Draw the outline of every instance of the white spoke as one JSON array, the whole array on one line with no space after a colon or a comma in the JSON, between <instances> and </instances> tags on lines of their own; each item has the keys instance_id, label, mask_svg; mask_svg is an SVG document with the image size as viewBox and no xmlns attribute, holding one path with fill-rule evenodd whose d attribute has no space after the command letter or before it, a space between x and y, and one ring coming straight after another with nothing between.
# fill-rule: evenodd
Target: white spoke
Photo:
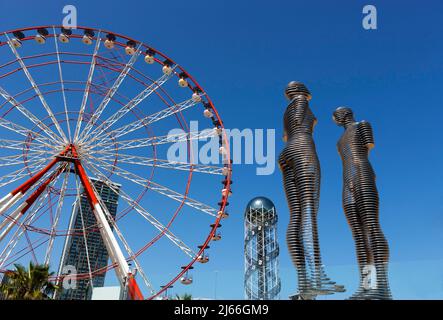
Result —
<instances>
[{"instance_id":1,"label":"white spoke","mask_svg":"<svg viewBox=\"0 0 443 320\"><path fill-rule=\"evenodd\" d=\"M148 278L144 272L135 255L120 230L114 219L107 208L104 202L100 198L100 202L111 226L112 226L118 237L123 244L129 256L129 259L133 260L135 264L137 269L146 285L150 290L151 294L155 294L154 288ZM107 185L111 190L121 196L122 190L116 190L114 186L111 181L105 177L107 179L101 179L101 181ZM98 177L102 178L104 177L100 172ZM93 185L93 187L96 193L98 192ZM106 182L110 181L110 183Z\"/></svg>"},{"instance_id":2,"label":"white spoke","mask_svg":"<svg viewBox=\"0 0 443 320\"><path fill-rule=\"evenodd\" d=\"M100 132L104 132L120 119L123 117L134 108L148 97L162 86L166 82L172 77L173 73L168 74L164 74L156 81L151 84L125 105L110 117L103 122L95 129L91 131L90 136L94 136L94 134ZM86 135L81 142L88 138Z\"/></svg>"},{"instance_id":3,"label":"white spoke","mask_svg":"<svg viewBox=\"0 0 443 320\"><path fill-rule=\"evenodd\" d=\"M68 114L67 101L65 92L65 88L63 79L63 75L60 58L60 54L58 44L58 40L56 36L55 37L56 34L55 27L53 27L54 40L56 51L59 75L61 85L64 108L66 117L69 141L71 141L71 132L69 118Z\"/></svg>"},{"instance_id":4,"label":"white spoke","mask_svg":"<svg viewBox=\"0 0 443 320\"><path fill-rule=\"evenodd\" d=\"M84 217L82 207L81 205L80 205L78 206L81 220L82 228L83 232L82 230L84 244L87 262L90 280L92 280L92 269L91 269L89 253L88 245L87 240L87 235L84 221ZM77 172L75 176L77 194L77 198L80 204L81 197L80 192L80 185ZM91 281L90 285L92 286L92 281ZM95 210L92 207L91 210ZM105 239L102 240L105 241Z\"/></svg>"},{"instance_id":5,"label":"white spoke","mask_svg":"<svg viewBox=\"0 0 443 320\"><path fill-rule=\"evenodd\" d=\"M162 159L152 158L133 155L118 153L103 151L96 151L94 154L102 160L113 161L117 158L117 163L123 163L139 165L141 166L156 167L185 171L190 171L209 174L219 175L223 175L224 168L220 167L200 164L195 164L182 162L170 161ZM100 156L96 155L99 154Z\"/></svg>"},{"instance_id":6,"label":"white spoke","mask_svg":"<svg viewBox=\"0 0 443 320\"><path fill-rule=\"evenodd\" d=\"M20 224L16 231L0 255L0 269L3 268L4 264L26 230L26 226L30 226L36 217L36 213L43 207L44 203L47 198L49 194L48 192L43 192L38 198L27 212L27 217ZM54 180L49 183L46 189L51 185L55 184L59 178L58 175Z\"/></svg>"},{"instance_id":7,"label":"white spoke","mask_svg":"<svg viewBox=\"0 0 443 320\"><path fill-rule=\"evenodd\" d=\"M18 165L22 165L26 162L30 163L39 159L41 159L43 152L31 152L33 153L28 153L28 156L33 156L26 159L25 159L23 154L12 155L10 156L0 157L0 167Z\"/></svg>"},{"instance_id":8,"label":"white spoke","mask_svg":"<svg viewBox=\"0 0 443 320\"><path fill-rule=\"evenodd\" d=\"M92 147L81 148L91 152L93 148L97 148L101 151L110 151L116 148L119 150L139 148L148 147L156 145L171 143L185 142L193 140L207 139L218 135L214 129L207 129L202 131L197 132L193 132L178 134L173 134L165 136L156 136L152 137L135 139L131 140L124 140L112 142L105 142L93 145Z\"/></svg>"},{"instance_id":9,"label":"white spoke","mask_svg":"<svg viewBox=\"0 0 443 320\"><path fill-rule=\"evenodd\" d=\"M67 235L65 238L63 246L62 253L60 257L60 261L58 270L57 274L57 278L58 280L56 284L60 286L60 281L63 270L64 267L66 263L65 258L67 257L66 253L68 249L68 246L72 237L71 230L73 229L75 216L77 211L77 209L79 206L79 200L77 197L72 206L69 222L67 230ZM55 291L52 299L56 299L57 295L60 291Z\"/></svg>"},{"instance_id":10,"label":"white spoke","mask_svg":"<svg viewBox=\"0 0 443 320\"><path fill-rule=\"evenodd\" d=\"M78 137L81 128L81 124L83 119L84 112L89 95L93 77L97 61L97 56L99 49L101 41L100 37L100 33L99 31L96 39L96 43L92 57L92 59L85 88L85 89L80 109L74 136L74 141L76 141Z\"/></svg>"},{"instance_id":11,"label":"white spoke","mask_svg":"<svg viewBox=\"0 0 443 320\"><path fill-rule=\"evenodd\" d=\"M103 112L115 93L116 93L123 81L126 77L129 72L140 54L140 48L141 44L139 44L135 52L130 59L121 72L112 86L108 91L106 95L100 104L97 108L88 122L78 140L82 140L86 136L88 135L90 131L93 127L95 123Z\"/></svg>"},{"instance_id":12,"label":"white spoke","mask_svg":"<svg viewBox=\"0 0 443 320\"><path fill-rule=\"evenodd\" d=\"M69 175L69 171L66 171L64 177L57 206L55 216L51 230L50 238L45 256L44 264L49 264L53 247L54 242L56 234L56 231L61 214L62 209L65 197L65 194L67 186ZM68 165L65 165L65 171L68 167Z\"/></svg>"},{"instance_id":13,"label":"white spoke","mask_svg":"<svg viewBox=\"0 0 443 320\"><path fill-rule=\"evenodd\" d=\"M21 141L8 139L0 139L0 148L19 150L28 150L32 151L48 153L49 151L46 149L41 149L41 144L39 144L32 142ZM55 152L55 146L52 146L52 147Z\"/></svg>"},{"instance_id":14,"label":"white spoke","mask_svg":"<svg viewBox=\"0 0 443 320\"><path fill-rule=\"evenodd\" d=\"M197 104L198 103L190 99L164 109L128 124L111 131L107 132L100 133L89 141L86 141L87 145L97 140L104 139L108 137L115 138L120 137L156 122L175 114L187 109Z\"/></svg>"},{"instance_id":15,"label":"white spoke","mask_svg":"<svg viewBox=\"0 0 443 320\"><path fill-rule=\"evenodd\" d=\"M21 113L35 125L45 133L51 138L52 138L54 142L62 143L65 142L59 138L50 128L43 123L32 113L28 110L8 93L7 91L0 86L0 95L8 102L12 105Z\"/></svg>"},{"instance_id":16,"label":"white spoke","mask_svg":"<svg viewBox=\"0 0 443 320\"><path fill-rule=\"evenodd\" d=\"M0 179L0 187L2 187L21 179L27 176L29 178L30 174L28 170L35 169L35 171L37 171L43 168L47 162L47 159L41 159L39 160L34 161L36 162L30 161L32 162L28 164L28 166L6 175L1 176Z\"/></svg>"},{"instance_id":17,"label":"white spoke","mask_svg":"<svg viewBox=\"0 0 443 320\"><path fill-rule=\"evenodd\" d=\"M148 211L142 207L134 200L122 190L120 188L120 197L124 199L129 205L147 221L159 231L165 235L175 245L183 252L192 259L198 255L194 251L181 240L171 232L167 226L165 226L160 222L152 215ZM112 181L98 170L96 166L91 164L87 165L101 180L111 188L112 188Z\"/></svg>"},{"instance_id":18,"label":"white spoke","mask_svg":"<svg viewBox=\"0 0 443 320\"><path fill-rule=\"evenodd\" d=\"M28 138L32 138L38 141L43 145L50 147L54 147L54 142L52 142L48 139L42 136L35 132L17 124L13 123L13 122L0 117L0 126L9 130L17 133Z\"/></svg>"},{"instance_id":19,"label":"white spoke","mask_svg":"<svg viewBox=\"0 0 443 320\"><path fill-rule=\"evenodd\" d=\"M146 187L154 191L178 202L186 204L186 205L205 213L212 216L216 216L217 210L211 207L196 200L190 198L186 195L179 193L159 184L147 179L141 177L123 169L116 167L105 162L95 157L91 156L90 155L91 161L87 160L90 165L92 161L100 162L100 166L107 171L117 175L125 179L141 186Z\"/></svg>"},{"instance_id":20,"label":"white spoke","mask_svg":"<svg viewBox=\"0 0 443 320\"><path fill-rule=\"evenodd\" d=\"M55 117L51 109L47 103L38 86L31 75L28 69L23 60L14 46L10 40L9 35L5 34L8 40L8 44L15 56L25 74L39 98L43 106L51 119L57 130L62 137L65 142L68 142L66 136L61 128L59 123Z\"/></svg>"},{"instance_id":21,"label":"white spoke","mask_svg":"<svg viewBox=\"0 0 443 320\"><path fill-rule=\"evenodd\" d=\"M44 243L48 241L46 236L44 235L38 239L33 242L32 249L29 245L19 250L11 257L10 256L10 255L17 244L19 242L11 242L13 241L8 242L8 246L12 246L10 251L5 252L6 257L5 258L3 262L0 258L0 269L5 269L9 267L9 266L13 264L21 258L28 255L30 253L36 248L37 248L44 244ZM19 241L22 235L25 234L26 236L26 231L22 229L17 229L17 235L19 236L18 241Z\"/></svg>"}]
</instances>

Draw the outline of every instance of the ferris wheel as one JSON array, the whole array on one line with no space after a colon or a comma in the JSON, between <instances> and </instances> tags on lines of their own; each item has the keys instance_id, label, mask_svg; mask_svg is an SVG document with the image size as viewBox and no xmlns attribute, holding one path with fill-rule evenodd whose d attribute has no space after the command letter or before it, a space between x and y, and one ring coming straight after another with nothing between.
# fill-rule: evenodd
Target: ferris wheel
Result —
<instances>
[{"instance_id":1,"label":"ferris wheel","mask_svg":"<svg viewBox=\"0 0 443 320\"><path fill-rule=\"evenodd\" d=\"M0 33L0 269L4 273L17 263L26 264L30 262L49 265L54 272L53 280L61 286L67 275L63 267L73 264L68 277L91 287L103 285L105 274L109 282L118 284L129 299L152 299L160 297L180 279L179 285L189 285L194 282L190 270L209 261L209 242L221 240L220 220L228 217L227 207L230 194L232 172L228 140L220 117L208 95L192 76L170 58L147 44L116 33L100 29L80 27L69 29L59 26L39 26Z\"/></svg>"}]
</instances>

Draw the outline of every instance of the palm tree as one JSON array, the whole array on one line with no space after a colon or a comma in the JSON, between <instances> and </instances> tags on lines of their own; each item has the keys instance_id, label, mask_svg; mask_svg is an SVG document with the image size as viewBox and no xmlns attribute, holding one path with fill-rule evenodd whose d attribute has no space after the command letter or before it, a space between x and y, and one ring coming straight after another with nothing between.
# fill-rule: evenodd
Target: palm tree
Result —
<instances>
[{"instance_id":1,"label":"palm tree","mask_svg":"<svg viewBox=\"0 0 443 320\"><path fill-rule=\"evenodd\" d=\"M50 297L57 288L53 283L49 281L49 277L55 273L49 271L49 266L47 265L33 264L31 261L28 269L19 264L15 264L15 270L7 271L4 276L8 278L1 283L0 290L3 294L4 298L10 300L36 300L51 299Z\"/></svg>"},{"instance_id":2,"label":"palm tree","mask_svg":"<svg viewBox=\"0 0 443 320\"><path fill-rule=\"evenodd\" d=\"M192 295L190 294L184 293L186 294L181 295L181 296L177 294L176 296L176 300L192 300Z\"/></svg>"}]
</instances>

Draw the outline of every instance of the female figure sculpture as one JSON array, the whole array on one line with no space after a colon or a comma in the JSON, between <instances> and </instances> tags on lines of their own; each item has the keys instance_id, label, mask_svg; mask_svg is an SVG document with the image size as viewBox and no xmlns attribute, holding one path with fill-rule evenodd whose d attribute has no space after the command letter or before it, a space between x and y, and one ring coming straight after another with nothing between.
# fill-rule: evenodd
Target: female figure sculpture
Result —
<instances>
[{"instance_id":1,"label":"female figure sculpture","mask_svg":"<svg viewBox=\"0 0 443 320\"><path fill-rule=\"evenodd\" d=\"M319 205L320 189L320 166L312 134L317 120L309 107L308 102L311 98L310 92L301 82L290 82L284 93L290 102L284 115L284 125L286 145L279 157L279 165L283 175L283 182L290 213L290 220L287 232L287 243L291 258L297 270L299 294L292 298L313 299L318 295L344 291L344 287L337 285L326 276L321 260L317 228L317 214Z\"/></svg>"},{"instance_id":2,"label":"female figure sculpture","mask_svg":"<svg viewBox=\"0 0 443 320\"><path fill-rule=\"evenodd\" d=\"M389 255L389 248L379 223L379 198L375 180L376 176L368 159L369 152L374 146L374 140L371 126L367 121L355 122L352 109L340 106L333 114L333 118L337 125L343 126L345 130L337 145L343 164L343 206L346 217L351 228L355 243L360 274L360 284L357 290L349 299L392 299L389 287L387 271ZM371 281L371 275L375 282Z\"/></svg>"}]
</instances>

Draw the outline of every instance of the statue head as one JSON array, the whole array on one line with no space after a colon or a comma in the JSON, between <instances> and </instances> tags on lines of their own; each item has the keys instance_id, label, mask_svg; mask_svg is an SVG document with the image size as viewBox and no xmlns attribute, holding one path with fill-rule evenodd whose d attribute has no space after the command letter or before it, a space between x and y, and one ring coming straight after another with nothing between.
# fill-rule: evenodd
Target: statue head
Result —
<instances>
[{"instance_id":1,"label":"statue head","mask_svg":"<svg viewBox=\"0 0 443 320\"><path fill-rule=\"evenodd\" d=\"M334 111L333 115L333 119L336 124L340 126L344 126L355 121L353 112L350 108L346 107L339 107Z\"/></svg>"},{"instance_id":2,"label":"statue head","mask_svg":"<svg viewBox=\"0 0 443 320\"><path fill-rule=\"evenodd\" d=\"M309 101L312 97L310 92L307 88L303 83L295 81L291 81L287 86L285 90L285 95L287 99L292 100L295 96L300 95L305 96Z\"/></svg>"}]
</instances>

